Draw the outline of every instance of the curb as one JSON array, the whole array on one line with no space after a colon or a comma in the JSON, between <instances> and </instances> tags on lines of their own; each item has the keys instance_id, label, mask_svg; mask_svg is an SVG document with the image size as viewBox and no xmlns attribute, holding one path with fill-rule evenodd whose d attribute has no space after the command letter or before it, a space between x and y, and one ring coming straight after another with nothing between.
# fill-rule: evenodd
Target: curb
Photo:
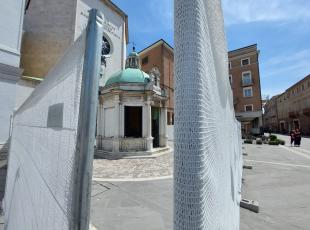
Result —
<instances>
[{"instance_id":1,"label":"curb","mask_svg":"<svg viewBox=\"0 0 310 230\"><path fill-rule=\"evenodd\" d=\"M173 175L168 175L170 176L153 177L145 178L96 178L92 178L92 181L103 182L138 182L149 181L164 180L169 179L173 179Z\"/></svg>"}]
</instances>

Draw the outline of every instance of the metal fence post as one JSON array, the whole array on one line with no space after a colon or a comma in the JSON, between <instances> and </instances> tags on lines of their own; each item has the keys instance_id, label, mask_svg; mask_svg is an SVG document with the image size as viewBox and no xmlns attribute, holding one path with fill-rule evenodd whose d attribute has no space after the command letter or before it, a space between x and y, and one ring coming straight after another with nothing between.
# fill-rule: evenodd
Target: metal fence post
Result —
<instances>
[{"instance_id":1,"label":"metal fence post","mask_svg":"<svg viewBox=\"0 0 310 230\"><path fill-rule=\"evenodd\" d=\"M99 78L102 36L102 24L100 18L96 9L91 9L89 13L89 18L87 28L86 46L85 53L84 66L82 79L81 100L80 105L77 144L77 149L76 154L79 154L77 179L77 190L74 198L75 200L74 210L76 214L75 217L76 219L74 229L81 230L85 230L89 229L91 189L92 174L96 127L96 118L98 103Z\"/></svg>"}]
</instances>

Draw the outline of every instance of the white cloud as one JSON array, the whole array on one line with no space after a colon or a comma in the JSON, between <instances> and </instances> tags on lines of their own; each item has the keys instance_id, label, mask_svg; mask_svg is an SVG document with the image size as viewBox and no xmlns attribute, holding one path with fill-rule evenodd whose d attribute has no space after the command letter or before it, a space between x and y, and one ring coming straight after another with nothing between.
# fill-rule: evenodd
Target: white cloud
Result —
<instances>
[{"instance_id":1,"label":"white cloud","mask_svg":"<svg viewBox=\"0 0 310 230\"><path fill-rule=\"evenodd\" d=\"M309 64L310 56L310 49L303 49L305 50L300 50L294 53L288 53L282 54L278 56L271 58L266 61L266 65L270 66L281 65L281 67L284 63L285 65L291 63L291 64L299 62L303 60L306 60ZM310 66L309 67L310 69Z\"/></svg>"},{"instance_id":2,"label":"white cloud","mask_svg":"<svg viewBox=\"0 0 310 230\"><path fill-rule=\"evenodd\" d=\"M306 76L310 73L310 49L306 49L291 53L283 53L268 59L265 62L261 63L261 74L262 88L263 94L274 95L282 92L292 85Z\"/></svg>"},{"instance_id":3,"label":"white cloud","mask_svg":"<svg viewBox=\"0 0 310 230\"><path fill-rule=\"evenodd\" d=\"M304 20L310 19L310 0L222 0L223 9L225 18L226 25L247 23L254 22L273 22L277 21L282 22Z\"/></svg>"}]
</instances>

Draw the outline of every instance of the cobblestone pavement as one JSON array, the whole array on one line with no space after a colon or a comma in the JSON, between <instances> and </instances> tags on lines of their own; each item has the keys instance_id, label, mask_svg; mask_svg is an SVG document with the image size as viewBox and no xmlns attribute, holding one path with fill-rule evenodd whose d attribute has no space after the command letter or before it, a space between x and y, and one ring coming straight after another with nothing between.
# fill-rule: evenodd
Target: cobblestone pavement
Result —
<instances>
[{"instance_id":1,"label":"cobblestone pavement","mask_svg":"<svg viewBox=\"0 0 310 230\"><path fill-rule=\"evenodd\" d=\"M173 172L173 141L168 141L168 146L170 146L171 150L169 153L164 154L157 157L144 157L142 156L138 158L123 158L115 160L107 159L94 159L93 168L93 180L102 181L108 180L113 181L113 179L123 181L129 180L150 179L159 179L172 178Z\"/></svg>"},{"instance_id":2,"label":"cobblestone pavement","mask_svg":"<svg viewBox=\"0 0 310 230\"><path fill-rule=\"evenodd\" d=\"M136 159L119 159L115 160L101 159L95 159L93 165L93 177L95 180L100 179L137 179L148 178L161 177L172 176L173 172L173 153L166 153L166 154L153 158L143 158L143 157Z\"/></svg>"}]
</instances>

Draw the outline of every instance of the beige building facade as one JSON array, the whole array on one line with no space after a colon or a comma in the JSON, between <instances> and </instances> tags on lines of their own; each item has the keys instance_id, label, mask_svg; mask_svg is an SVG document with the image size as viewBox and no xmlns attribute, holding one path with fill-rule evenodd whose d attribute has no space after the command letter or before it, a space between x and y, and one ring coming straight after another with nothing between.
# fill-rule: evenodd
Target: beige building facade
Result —
<instances>
[{"instance_id":1,"label":"beige building facade","mask_svg":"<svg viewBox=\"0 0 310 230\"><path fill-rule=\"evenodd\" d=\"M310 75L306 76L306 77L289 88L283 93L274 97L265 105L264 124L264 128L267 129L271 128L273 132L287 133L295 129L300 129L303 134L310 135Z\"/></svg>"},{"instance_id":2,"label":"beige building facade","mask_svg":"<svg viewBox=\"0 0 310 230\"><path fill-rule=\"evenodd\" d=\"M261 132L262 124L262 109L261 88L260 84L259 61L259 51L256 44L252 45L235 50L233 50L228 53L229 61L229 78L231 85L233 93L233 99L235 112L237 120L241 121L242 130L243 134L258 134Z\"/></svg>"},{"instance_id":3,"label":"beige building facade","mask_svg":"<svg viewBox=\"0 0 310 230\"><path fill-rule=\"evenodd\" d=\"M276 100L279 95L275 95L269 100L265 103L264 108L263 120L263 124L265 131L269 131L270 129L274 131L276 131L278 128L278 121L277 104L277 100Z\"/></svg>"},{"instance_id":4,"label":"beige building facade","mask_svg":"<svg viewBox=\"0 0 310 230\"><path fill-rule=\"evenodd\" d=\"M99 84L103 87L107 76L109 76L125 67L126 51L126 45L128 42L128 18L126 14L109 0L55 0L51 1L43 0L31 0L25 15L24 28L24 34L22 43L21 60L21 66L24 70L24 75L26 76L43 78L47 73L57 62L61 58L65 51L81 33L86 26L88 18L88 13L89 9L93 8L97 9L102 16L104 23L103 46L103 54L109 57L105 59L106 64L106 68L102 68L102 77Z\"/></svg>"}]
</instances>

